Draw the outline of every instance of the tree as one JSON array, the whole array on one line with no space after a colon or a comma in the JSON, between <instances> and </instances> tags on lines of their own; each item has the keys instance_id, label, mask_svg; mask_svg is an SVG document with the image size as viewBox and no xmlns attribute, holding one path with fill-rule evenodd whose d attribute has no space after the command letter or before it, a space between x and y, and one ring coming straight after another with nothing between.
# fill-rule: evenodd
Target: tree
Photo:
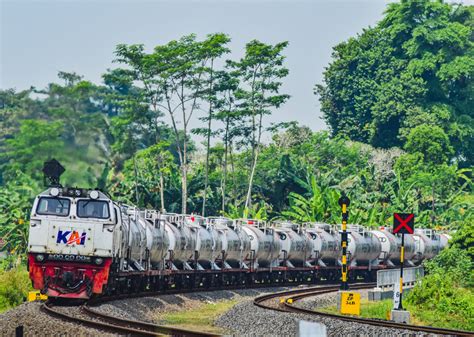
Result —
<instances>
[{"instance_id":1,"label":"tree","mask_svg":"<svg viewBox=\"0 0 474 337\"><path fill-rule=\"evenodd\" d=\"M19 132L11 139L6 140L6 152L0 155L6 162L4 170L4 176L7 175L13 180L19 170L31 176L39 180L43 177L41 171L44 161L50 158L55 157L60 159L63 155L64 147L64 143L61 137L63 130L63 124L58 121L49 123L41 120L23 120L21 124Z\"/></svg>"},{"instance_id":2,"label":"tree","mask_svg":"<svg viewBox=\"0 0 474 337\"><path fill-rule=\"evenodd\" d=\"M340 207L338 204L340 193L333 188L326 186L325 176L316 178L313 174L309 179L309 183L307 184L308 192L306 195L302 195L292 192L289 194L290 204L289 210L281 212L283 216L291 220L294 220L300 223L307 222L322 221L336 224L340 217Z\"/></svg>"},{"instance_id":3,"label":"tree","mask_svg":"<svg viewBox=\"0 0 474 337\"><path fill-rule=\"evenodd\" d=\"M432 164L439 164L446 163L453 153L453 150L449 142L449 138L441 128L437 126L424 125L420 125L411 130L404 147L407 152L412 153L420 153L425 163Z\"/></svg>"},{"instance_id":4,"label":"tree","mask_svg":"<svg viewBox=\"0 0 474 337\"><path fill-rule=\"evenodd\" d=\"M251 203L252 190L261 142L261 138L264 131L263 124L263 119L265 115L271 114L271 109L279 107L289 99L289 95L283 94L279 94L279 90L282 84L281 79L288 75L288 69L283 66L285 57L281 54L288 44L284 42L274 45L268 45L254 39L246 45L246 49L245 56L238 62L231 63L233 67L237 70L241 78L241 82L246 86L241 86L236 94L237 98L241 100L239 108L250 118L251 128L251 140L250 142L252 153L249 182L245 204L246 209Z\"/></svg>"},{"instance_id":5,"label":"tree","mask_svg":"<svg viewBox=\"0 0 474 337\"><path fill-rule=\"evenodd\" d=\"M196 36L192 34L160 46L156 46L151 54L144 53L144 45L118 45L116 51L117 61L127 64L133 72L134 80L142 85L147 103L151 105L154 110L159 111L163 110L170 116L181 169L182 201L181 213L186 213L188 197L187 188L189 152L189 124L194 113L199 107L200 100L205 94L206 85L205 76L209 63L216 58L219 53L223 53L222 48L227 42L226 36L210 35L203 41L196 41ZM182 125L178 129L178 123Z\"/></svg>"},{"instance_id":6,"label":"tree","mask_svg":"<svg viewBox=\"0 0 474 337\"><path fill-rule=\"evenodd\" d=\"M474 117L471 107L474 67L472 34L473 26L468 8L458 4L446 4L441 1L421 0L404 0L389 5L383 20L373 28L366 29L359 35L334 47L333 60L324 73L324 85L317 85L315 91L319 96L324 117L334 135L341 135L379 147L386 148L405 145L411 129L423 124L440 127L447 134L455 152L450 155L450 159L454 156L466 166L472 164L474 156Z\"/></svg>"},{"instance_id":7,"label":"tree","mask_svg":"<svg viewBox=\"0 0 474 337\"><path fill-rule=\"evenodd\" d=\"M212 123L214 111L217 104L217 92L224 89L216 84L216 79L219 75L218 73L216 77L215 60L219 58L230 51L226 46L230 39L227 35L221 33L210 35L202 44L202 52L209 61L209 66L205 67L205 77L203 80L207 88L204 90L202 99L208 103L208 116L200 120L207 122L207 129L198 129L192 130L198 134L204 134L206 138L206 153L205 176L205 181L203 194L202 213L204 217L206 213L206 202L209 179L209 167L210 143L212 132Z\"/></svg>"},{"instance_id":8,"label":"tree","mask_svg":"<svg viewBox=\"0 0 474 337\"><path fill-rule=\"evenodd\" d=\"M222 123L223 127L215 130L214 134L220 137L224 144L223 176L221 186L222 201L221 202L221 210L223 214L226 210L226 192L228 176L229 155L231 159L232 177L235 178L233 160L233 145L237 137L241 136L248 132L247 128L243 122L244 115L236 108L236 99L235 94L239 85L239 78L237 72L226 69L215 74L215 103L214 101L215 110L214 119ZM235 191L234 196L235 199Z\"/></svg>"},{"instance_id":9,"label":"tree","mask_svg":"<svg viewBox=\"0 0 474 337\"><path fill-rule=\"evenodd\" d=\"M3 238L4 244L2 250L12 253L18 254L22 254L26 252L28 243L29 216L31 209L31 205L39 186L38 182L30 178L27 174L20 172L16 172L14 181L13 178L8 184L0 189L0 238Z\"/></svg>"}]
</instances>

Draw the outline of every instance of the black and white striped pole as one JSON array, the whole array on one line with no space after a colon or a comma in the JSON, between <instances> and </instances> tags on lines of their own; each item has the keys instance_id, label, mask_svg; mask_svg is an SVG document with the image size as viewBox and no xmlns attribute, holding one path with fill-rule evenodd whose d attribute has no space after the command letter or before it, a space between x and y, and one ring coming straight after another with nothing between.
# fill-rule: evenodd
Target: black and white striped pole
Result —
<instances>
[{"instance_id":1,"label":"black and white striped pole","mask_svg":"<svg viewBox=\"0 0 474 337\"><path fill-rule=\"evenodd\" d=\"M338 201L342 211L342 221L341 242L342 252L341 281L341 285L340 290L347 290L349 289L348 285L348 281L347 254L348 237L347 232L348 210L348 206L350 205L350 200L343 192Z\"/></svg>"}]
</instances>

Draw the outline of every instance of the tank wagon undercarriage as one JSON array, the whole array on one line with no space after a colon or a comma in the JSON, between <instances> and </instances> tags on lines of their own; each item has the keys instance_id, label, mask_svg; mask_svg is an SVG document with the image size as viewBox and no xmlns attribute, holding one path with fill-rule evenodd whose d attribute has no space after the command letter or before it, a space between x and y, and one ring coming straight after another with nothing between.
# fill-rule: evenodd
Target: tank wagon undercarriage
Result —
<instances>
[{"instance_id":1,"label":"tank wagon undercarriage","mask_svg":"<svg viewBox=\"0 0 474 337\"><path fill-rule=\"evenodd\" d=\"M52 187L36 197L31 214L29 244L29 273L34 287L51 297L80 298L85 299L99 295L125 294L160 291L248 287L267 285L337 282L341 276L341 244L338 226L318 223L297 224L289 222L267 223L259 220L243 219L233 220L221 217L203 217L196 215L162 214L154 210L143 210L114 202L101 191L72 188ZM371 230L358 225L348 225L348 241L349 281L374 281L377 270L398 267L400 258L400 237L383 228ZM447 243L449 236L429 230L418 229L415 234L404 239L407 265L415 265L436 255Z\"/></svg>"}]
</instances>

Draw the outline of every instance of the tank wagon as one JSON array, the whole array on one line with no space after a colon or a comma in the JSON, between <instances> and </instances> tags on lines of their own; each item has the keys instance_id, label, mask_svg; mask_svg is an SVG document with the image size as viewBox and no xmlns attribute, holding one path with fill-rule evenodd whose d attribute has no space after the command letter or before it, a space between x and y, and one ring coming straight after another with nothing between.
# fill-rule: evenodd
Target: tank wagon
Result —
<instances>
[{"instance_id":1,"label":"tank wagon","mask_svg":"<svg viewBox=\"0 0 474 337\"><path fill-rule=\"evenodd\" d=\"M337 281L340 277L341 250L339 227L327 224L315 223L296 224L289 222L267 223L259 220L245 219L232 220L224 217L203 217L191 214L162 214L154 210L144 210L115 202L101 191L53 186L38 195L34 200L31 215L28 251L28 268L33 287L52 297L75 298L85 299L104 294L123 294L150 291L165 291L169 289L209 289L227 286L250 286L260 284L316 283L322 281ZM400 238L385 229L370 230L352 224L349 228L349 242L348 251L350 255L349 278L353 280L360 278L373 279L377 270L397 266L400 253ZM447 238L431 230L418 230L415 234L405 236L405 248L407 264L418 264L425 259L434 257L444 245Z\"/></svg>"}]
</instances>

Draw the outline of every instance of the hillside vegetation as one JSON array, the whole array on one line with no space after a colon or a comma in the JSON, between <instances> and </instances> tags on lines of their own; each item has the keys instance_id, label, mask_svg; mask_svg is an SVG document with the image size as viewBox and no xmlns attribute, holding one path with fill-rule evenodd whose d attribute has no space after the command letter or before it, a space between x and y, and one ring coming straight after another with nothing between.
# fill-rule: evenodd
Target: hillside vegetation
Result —
<instances>
[{"instance_id":1,"label":"hillside vegetation","mask_svg":"<svg viewBox=\"0 0 474 337\"><path fill-rule=\"evenodd\" d=\"M257 40L248 41L241 60L228 59L230 37L220 32L201 39L192 34L153 48L141 45L118 45L112 57L117 68L104 70L102 83L93 83L75 73L59 72L57 82L21 91L10 89L0 91L0 233L4 251L24 256L27 246L30 207L34 196L44 188L41 168L45 160L56 157L66 168L62 184L106 190L114 199L164 211L267 219L282 218L300 222L311 221L340 223L340 210L336 200L343 191L351 198L350 221L372 227L391 225L392 212L416 212L416 226L454 230L453 246L465 250L470 260L474 259L474 196L472 192L472 168L474 157L473 74L474 70L472 7L427 0L404 0L390 5L379 23L334 47L332 60L324 72L324 82L314 88L330 131L314 132L294 121L277 124L268 123L269 116L291 98L281 88L289 71L285 64L286 41L271 45ZM415 291L412 303L425 302L426 296ZM434 271L426 280L427 289L436 281ZM204 138L203 144L197 144L195 134ZM318 111L306 111L316 119Z\"/></svg>"}]
</instances>

